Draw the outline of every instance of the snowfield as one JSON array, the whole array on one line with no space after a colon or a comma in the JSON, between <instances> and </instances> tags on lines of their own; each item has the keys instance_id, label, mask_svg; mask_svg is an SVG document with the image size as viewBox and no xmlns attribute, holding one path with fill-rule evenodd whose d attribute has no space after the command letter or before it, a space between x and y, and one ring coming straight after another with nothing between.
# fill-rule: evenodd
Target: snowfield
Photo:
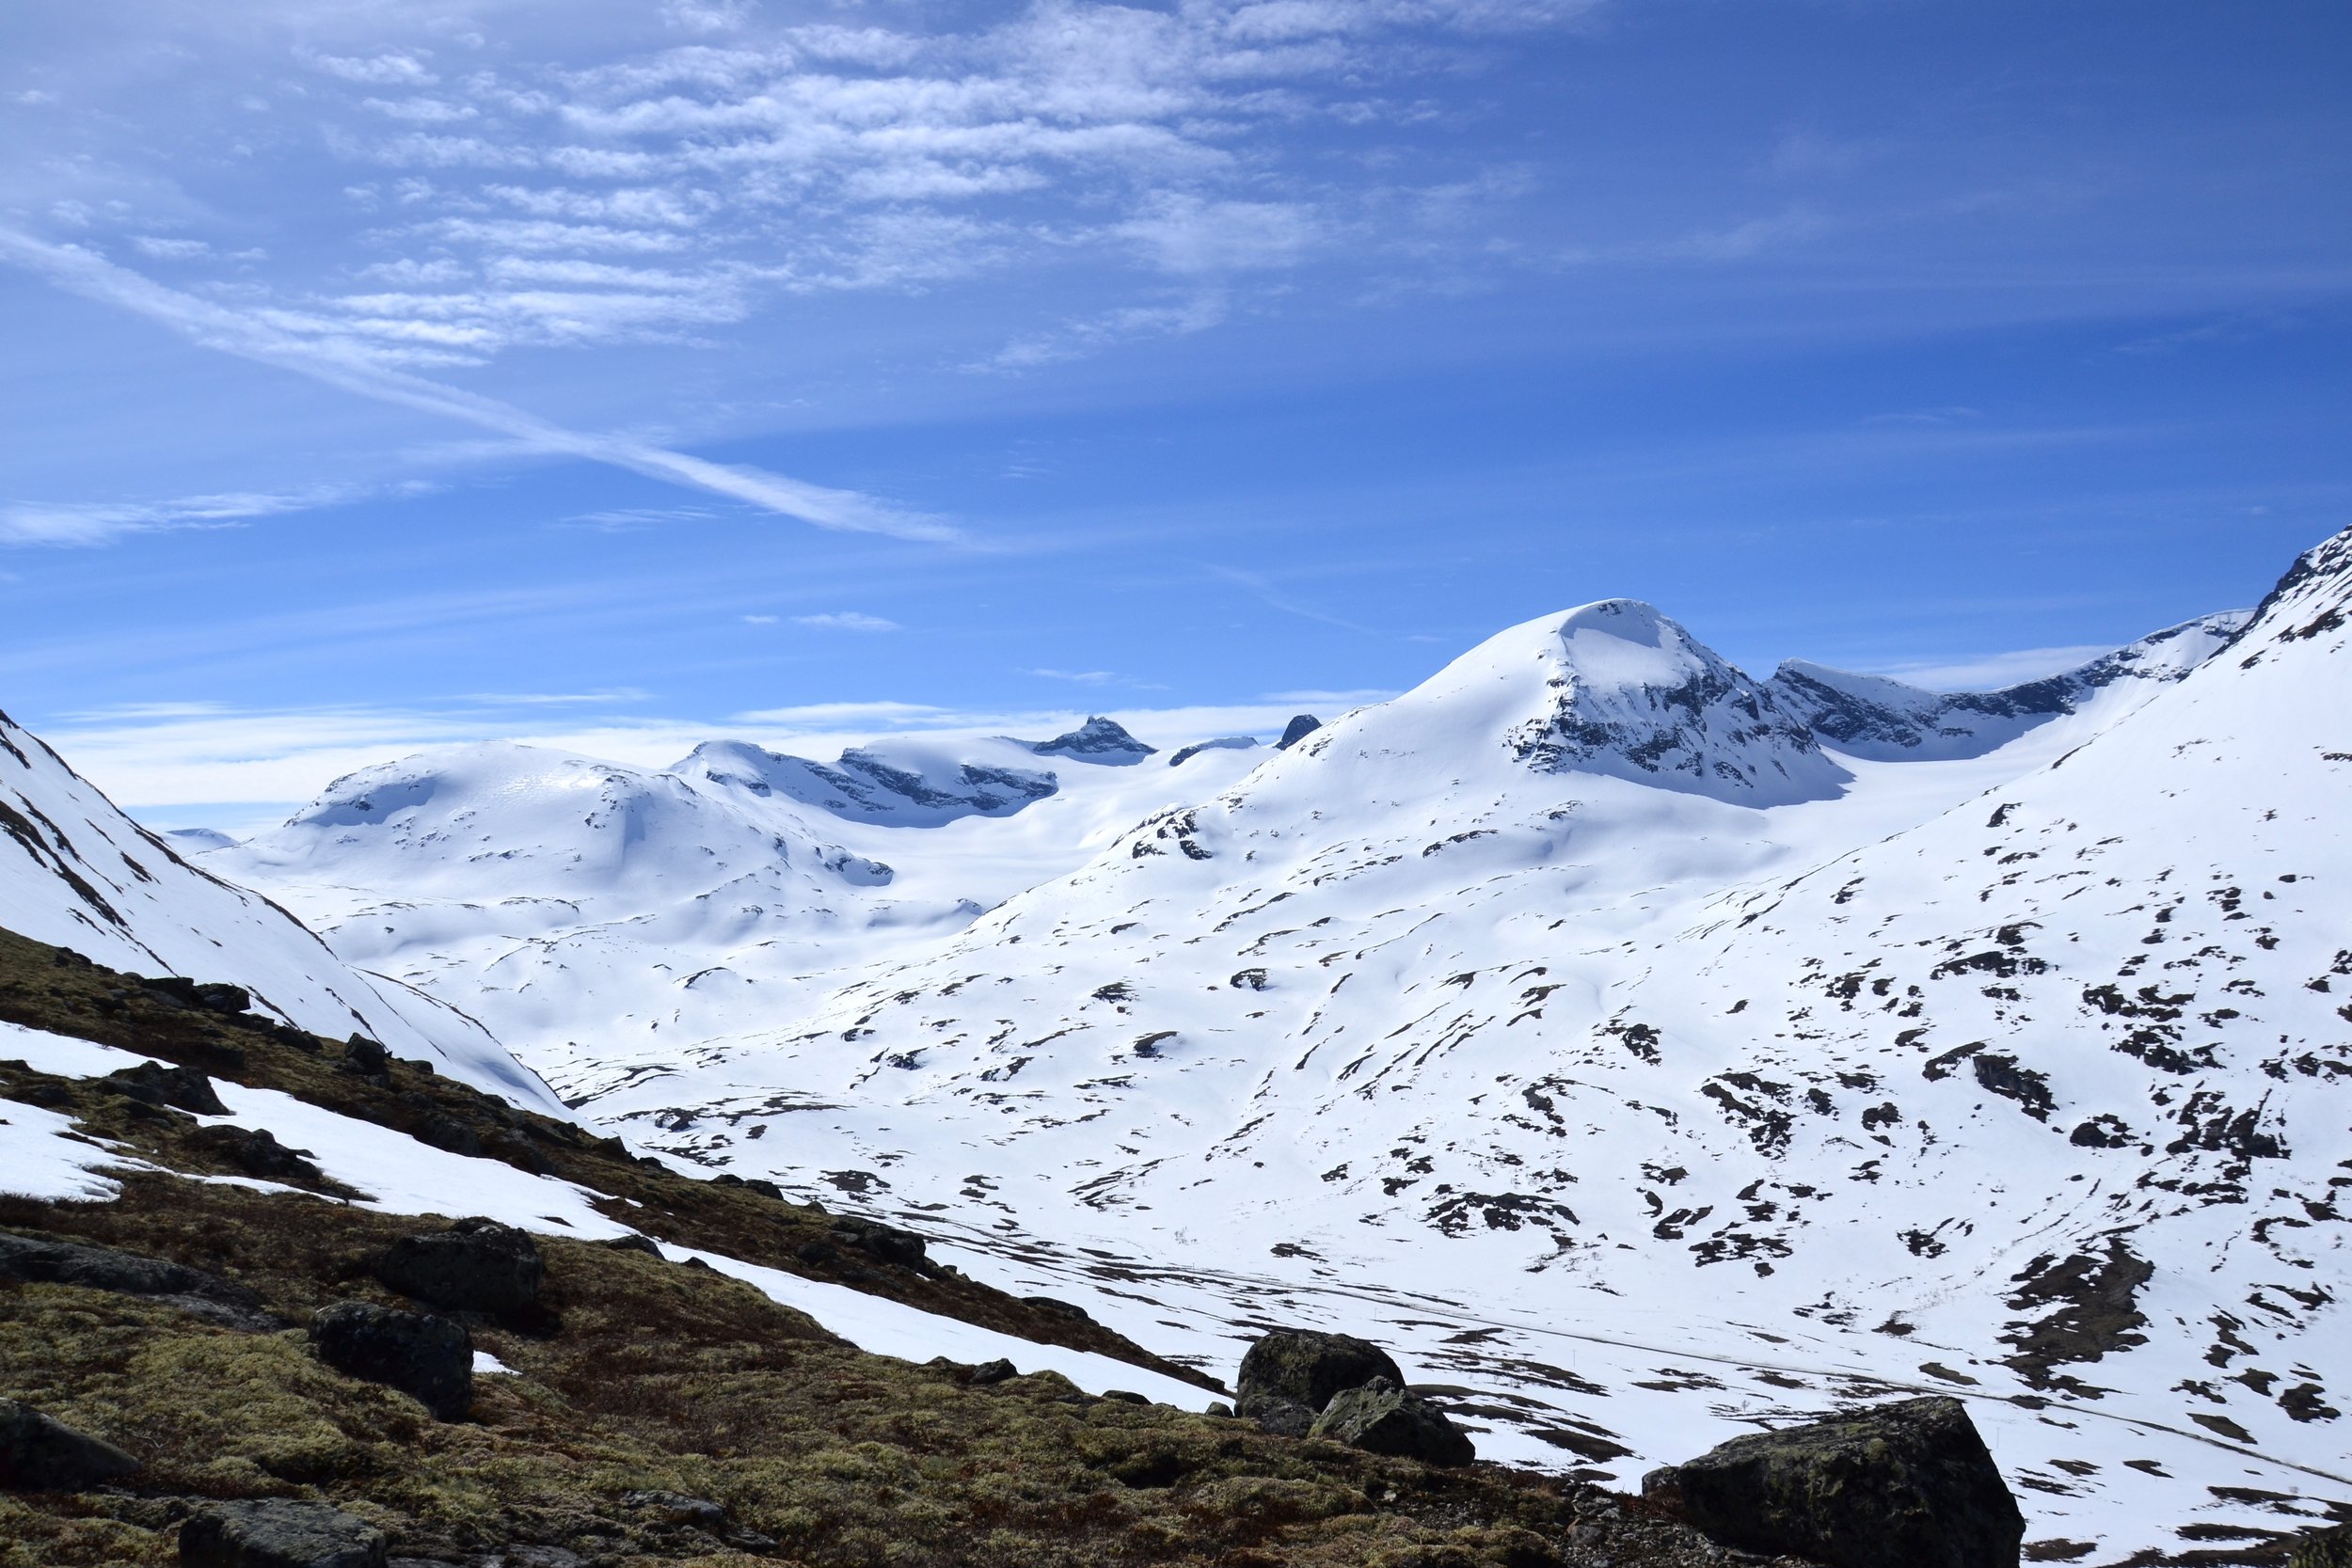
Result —
<instances>
[{"instance_id":1,"label":"snowfield","mask_svg":"<svg viewBox=\"0 0 2352 1568\"><path fill-rule=\"evenodd\" d=\"M2344 1189L2351 1186L2352 889L2352 532L2306 555L2260 609L2187 622L2063 675L1992 693L1941 694L1795 662L1755 681L1650 606L1608 599L1507 629L1395 700L1345 713L1283 749L1128 733L1103 721L1051 741L888 739L823 765L717 740L664 771L502 746L434 753L354 774L278 831L198 858L309 918L341 956L479 1017L586 1120L686 1164L754 1176L916 1227L976 1278L1071 1299L1140 1344L1222 1372L1266 1324L1322 1323L1382 1340L1476 1433L1482 1455L1624 1484L1754 1425L1915 1390L1969 1400L2048 1560L2108 1563L2263 1541L2347 1507Z\"/></svg>"}]
</instances>

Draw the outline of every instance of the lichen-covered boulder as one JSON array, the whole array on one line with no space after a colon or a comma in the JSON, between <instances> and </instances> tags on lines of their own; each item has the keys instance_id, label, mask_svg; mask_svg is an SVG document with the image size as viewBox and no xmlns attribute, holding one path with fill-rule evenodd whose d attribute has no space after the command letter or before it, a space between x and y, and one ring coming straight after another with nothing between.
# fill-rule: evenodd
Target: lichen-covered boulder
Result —
<instances>
[{"instance_id":1,"label":"lichen-covered boulder","mask_svg":"<svg viewBox=\"0 0 2352 1568\"><path fill-rule=\"evenodd\" d=\"M1298 1422L1290 1406L1303 1407L1310 1424L1338 1392L1362 1386L1380 1376L1401 1386L1405 1378L1393 1360L1375 1344L1354 1337L1309 1330L1279 1329L1263 1336L1245 1355L1238 1372L1236 1407L1241 1415L1257 1418L1278 1432Z\"/></svg>"},{"instance_id":2,"label":"lichen-covered boulder","mask_svg":"<svg viewBox=\"0 0 2352 1568\"><path fill-rule=\"evenodd\" d=\"M390 1289L445 1310L480 1312L494 1315L517 1312L536 1303L543 1276L543 1263L535 1243L527 1232L485 1218L475 1217L457 1221L450 1229L405 1237L387 1249L375 1265L376 1276Z\"/></svg>"},{"instance_id":3,"label":"lichen-covered boulder","mask_svg":"<svg viewBox=\"0 0 2352 1568\"><path fill-rule=\"evenodd\" d=\"M471 1403L473 1352L470 1337L462 1324L434 1315L407 1312L359 1302L342 1302L320 1311L312 1321L309 1333L321 1361L346 1374L390 1386L420 1401L439 1419L453 1420L465 1416Z\"/></svg>"},{"instance_id":4,"label":"lichen-covered boulder","mask_svg":"<svg viewBox=\"0 0 2352 1568\"><path fill-rule=\"evenodd\" d=\"M359 1518L323 1503L280 1499L212 1503L187 1518L179 1537L179 1560L189 1568L384 1568L389 1552L386 1535Z\"/></svg>"},{"instance_id":5,"label":"lichen-covered boulder","mask_svg":"<svg viewBox=\"0 0 2352 1568\"><path fill-rule=\"evenodd\" d=\"M0 1487L24 1492L78 1492L120 1479L139 1469L139 1462L114 1445L77 1431L26 1405L0 1399Z\"/></svg>"},{"instance_id":6,"label":"lichen-covered boulder","mask_svg":"<svg viewBox=\"0 0 2352 1568\"><path fill-rule=\"evenodd\" d=\"M1308 1435L1333 1440L1371 1452L1446 1466L1469 1465L1475 1457L1472 1442L1440 1410L1386 1377L1376 1377L1364 1386L1337 1392L1313 1422Z\"/></svg>"},{"instance_id":7,"label":"lichen-covered boulder","mask_svg":"<svg viewBox=\"0 0 2352 1568\"><path fill-rule=\"evenodd\" d=\"M1693 1460L1652 1472L1644 1479L1644 1492L1718 1541L1747 1550L1804 1557L1834 1568L2017 1568L2024 1528L2021 1513L1961 1402L1947 1397L1930 1397L1877 1406L1852 1415L1734 1439Z\"/></svg>"}]
</instances>

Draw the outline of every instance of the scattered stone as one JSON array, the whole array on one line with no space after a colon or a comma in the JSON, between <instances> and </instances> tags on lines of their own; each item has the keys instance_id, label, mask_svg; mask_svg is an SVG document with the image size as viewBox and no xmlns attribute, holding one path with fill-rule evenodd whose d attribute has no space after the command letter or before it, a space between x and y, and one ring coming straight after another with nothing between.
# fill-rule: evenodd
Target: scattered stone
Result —
<instances>
[{"instance_id":1,"label":"scattered stone","mask_svg":"<svg viewBox=\"0 0 2352 1568\"><path fill-rule=\"evenodd\" d=\"M324 1180L324 1173L307 1157L312 1151L283 1147L266 1129L249 1129L227 1125L200 1127L188 1137L191 1145L253 1176L266 1179Z\"/></svg>"},{"instance_id":2,"label":"scattered stone","mask_svg":"<svg viewBox=\"0 0 2352 1568\"><path fill-rule=\"evenodd\" d=\"M280 1499L260 1499L210 1504L184 1521L179 1538L179 1560L189 1568L384 1568L389 1551L385 1534L361 1519L323 1503Z\"/></svg>"},{"instance_id":3,"label":"scattered stone","mask_svg":"<svg viewBox=\"0 0 2352 1568\"><path fill-rule=\"evenodd\" d=\"M449 1229L406 1237L393 1243L375 1263L376 1277L392 1290L447 1310L501 1314L519 1311L536 1303L545 1267L529 1233L485 1218L472 1217L458 1221Z\"/></svg>"},{"instance_id":4,"label":"scattered stone","mask_svg":"<svg viewBox=\"0 0 2352 1568\"><path fill-rule=\"evenodd\" d=\"M611 1250L635 1252L661 1260L664 1256L658 1245L651 1238L633 1232L620 1237L609 1239L597 1243Z\"/></svg>"},{"instance_id":5,"label":"scattered stone","mask_svg":"<svg viewBox=\"0 0 2352 1568\"><path fill-rule=\"evenodd\" d=\"M0 1232L0 1282L56 1284L151 1297L224 1326L253 1332L270 1332L285 1325L262 1308L261 1298L249 1290L204 1271L112 1249L60 1243L41 1242Z\"/></svg>"},{"instance_id":6,"label":"scattered stone","mask_svg":"<svg viewBox=\"0 0 2352 1568\"><path fill-rule=\"evenodd\" d=\"M79 1492L126 1477L139 1468L139 1462L114 1445L84 1433L15 1401L0 1400L0 1487L25 1492Z\"/></svg>"},{"instance_id":7,"label":"scattered stone","mask_svg":"<svg viewBox=\"0 0 2352 1568\"><path fill-rule=\"evenodd\" d=\"M207 1075L185 1067L169 1067L149 1060L134 1068L119 1069L99 1082L112 1091L151 1105L168 1106L203 1116L223 1116L229 1114Z\"/></svg>"},{"instance_id":8,"label":"scattered stone","mask_svg":"<svg viewBox=\"0 0 2352 1568\"><path fill-rule=\"evenodd\" d=\"M1384 1377L1400 1387L1406 1379L1392 1359L1375 1345L1354 1337L1306 1330L1278 1329L1261 1338L1245 1355L1238 1372L1236 1408L1242 1415L1258 1419L1270 1430L1288 1435L1300 1435L1337 1393ZM1301 1424L1292 1405L1305 1412L1305 1423Z\"/></svg>"},{"instance_id":9,"label":"scattered stone","mask_svg":"<svg viewBox=\"0 0 2352 1568\"><path fill-rule=\"evenodd\" d=\"M1020 1298L1025 1304L1058 1316L1080 1322L1091 1322L1090 1314L1076 1305L1047 1296L1036 1295Z\"/></svg>"},{"instance_id":10,"label":"scattered stone","mask_svg":"<svg viewBox=\"0 0 2352 1568\"><path fill-rule=\"evenodd\" d=\"M1434 1404L1404 1389L1397 1382L1382 1375L1360 1386L1339 1391L1314 1420L1308 1434L1341 1442L1362 1450L1444 1466L1470 1465L1475 1457L1471 1441Z\"/></svg>"},{"instance_id":11,"label":"scattered stone","mask_svg":"<svg viewBox=\"0 0 2352 1568\"><path fill-rule=\"evenodd\" d=\"M343 1070L366 1077L388 1076L390 1058L388 1049L379 1042L355 1033L346 1041L343 1052Z\"/></svg>"},{"instance_id":12,"label":"scattered stone","mask_svg":"<svg viewBox=\"0 0 2352 1568\"><path fill-rule=\"evenodd\" d=\"M975 1386L987 1386L1003 1383L1020 1375L1012 1363L1009 1359L999 1358L979 1365L973 1370L967 1382Z\"/></svg>"},{"instance_id":13,"label":"scattered stone","mask_svg":"<svg viewBox=\"0 0 2352 1568\"><path fill-rule=\"evenodd\" d=\"M649 1513L668 1523L716 1532L723 1528L726 1521L726 1509L715 1501L665 1491L647 1490L626 1493L620 1500L623 1507Z\"/></svg>"},{"instance_id":14,"label":"scattered stone","mask_svg":"<svg viewBox=\"0 0 2352 1568\"><path fill-rule=\"evenodd\" d=\"M1104 1401L1121 1402L1139 1405L1150 1405L1152 1402L1141 1393L1120 1389L1105 1389L1101 1396Z\"/></svg>"},{"instance_id":15,"label":"scattered stone","mask_svg":"<svg viewBox=\"0 0 2352 1568\"><path fill-rule=\"evenodd\" d=\"M926 1239L910 1231L869 1220L843 1218L834 1220L828 1228L847 1244L858 1248L882 1262L927 1274L936 1272L936 1266L929 1263Z\"/></svg>"},{"instance_id":16,"label":"scattered stone","mask_svg":"<svg viewBox=\"0 0 2352 1568\"><path fill-rule=\"evenodd\" d=\"M137 982L149 991L158 993L184 1006L233 1016L248 1013L251 1006L251 995L245 988L224 983L202 983L177 976L144 978Z\"/></svg>"},{"instance_id":17,"label":"scattered stone","mask_svg":"<svg viewBox=\"0 0 2352 1568\"><path fill-rule=\"evenodd\" d=\"M1232 1418L1235 1414L1233 1406L1226 1402L1210 1402L1202 1413L1211 1417Z\"/></svg>"},{"instance_id":18,"label":"scattered stone","mask_svg":"<svg viewBox=\"0 0 2352 1568\"><path fill-rule=\"evenodd\" d=\"M1804 1557L1832 1568L2017 1568L2024 1528L2022 1514L1961 1402L1948 1397L1929 1397L1882 1405L1847 1417L1736 1438L1692 1461L1652 1472L1643 1480L1645 1497L1666 1505L1707 1534L1737 1548Z\"/></svg>"},{"instance_id":19,"label":"scattered stone","mask_svg":"<svg viewBox=\"0 0 2352 1568\"><path fill-rule=\"evenodd\" d=\"M474 1351L465 1326L447 1319L357 1302L341 1302L321 1311L313 1319L309 1332L322 1361L346 1374L390 1386L420 1401L439 1419L453 1420L465 1416L471 1403Z\"/></svg>"}]
</instances>

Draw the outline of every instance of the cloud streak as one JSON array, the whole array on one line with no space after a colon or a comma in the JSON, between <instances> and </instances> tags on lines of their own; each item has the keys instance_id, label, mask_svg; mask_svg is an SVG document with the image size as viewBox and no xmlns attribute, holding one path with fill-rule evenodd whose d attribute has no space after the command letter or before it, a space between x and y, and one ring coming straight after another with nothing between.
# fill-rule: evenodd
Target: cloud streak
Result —
<instances>
[{"instance_id":1,"label":"cloud streak","mask_svg":"<svg viewBox=\"0 0 2352 1568\"><path fill-rule=\"evenodd\" d=\"M72 293L157 322L199 346L297 373L355 395L472 425L517 443L529 451L603 464L676 485L718 495L825 529L932 541L951 540L958 531L941 519L903 511L858 492L824 487L746 466L723 464L625 436L570 430L514 405L386 365L377 350L338 330L303 332L281 312L246 312L166 287L81 246L50 243L0 228L0 258Z\"/></svg>"}]
</instances>

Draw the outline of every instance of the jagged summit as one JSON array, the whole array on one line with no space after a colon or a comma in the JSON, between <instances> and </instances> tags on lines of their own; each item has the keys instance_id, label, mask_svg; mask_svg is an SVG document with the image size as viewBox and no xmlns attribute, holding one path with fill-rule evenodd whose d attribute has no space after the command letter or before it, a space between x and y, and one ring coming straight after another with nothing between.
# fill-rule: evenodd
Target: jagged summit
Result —
<instances>
[{"instance_id":1,"label":"jagged summit","mask_svg":"<svg viewBox=\"0 0 2352 1568\"><path fill-rule=\"evenodd\" d=\"M1653 607L1631 599L1609 599L1532 620L1489 638L1404 696L1333 721L1295 748L1308 754L1375 736L1391 748L1408 733L1433 756L1499 755L1537 772L1600 774L1756 807L1835 797L1848 781L1846 770L1821 752L1806 726L1779 706L1771 691L1737 670Z\"/></svg>"},{"instance_id":2,"label":"jagged summit","mask_svg":"<svg viewBox=\"0 0 2352 1568\"><path fill-rule=\"evenodd\" d=\"M1784 709L1799 717L1827 744L1849 754L1878 760L1922 760L1981 755L2052 720L2079 713L2098 702L2119 700L2135 705L2185 675L2230 641L2250 619L2252 611L2235 610L2201 617L2155 633L2061 674L1988 691L1944 693L1884 677L1850 673L1803 660L1786 660L1767 684Z\"/></svg>"},{"instance_id":3,"label":"jagged summit","mask_svg":"<svg viewBox=\"0 0 2352 1568\"><path fill-rule=\"evenodd\" d=\"M1025 743L1029 751L1040 756L1057 756L1110 766L1131 766L1158 750L1139 740L1115 721L1098 716L1089 716L1080 727L1043 742Z\"/></svg>"}]
</instances>

